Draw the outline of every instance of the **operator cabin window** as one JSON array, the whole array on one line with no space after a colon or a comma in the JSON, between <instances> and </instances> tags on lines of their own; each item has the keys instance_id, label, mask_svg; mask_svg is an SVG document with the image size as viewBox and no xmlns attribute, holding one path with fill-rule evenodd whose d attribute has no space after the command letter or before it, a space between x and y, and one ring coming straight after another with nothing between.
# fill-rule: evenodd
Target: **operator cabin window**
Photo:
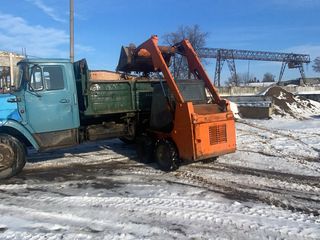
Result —
<instances>
[{"instance_id":1,"label":"operator cabin window","mask_svg":"<svg viewBox=\"0 0 320 240\"><path fill-rule=\"evenodd\" d=\"M63 71L61 67L62 66L46 66L42 68L40 66L36 66L33 72L31 80L31 85L33 89L33 90L40 91L44 89L49 91L51 90L55 90L64 89L64 84Z\"/></svg>"}]
</instances>

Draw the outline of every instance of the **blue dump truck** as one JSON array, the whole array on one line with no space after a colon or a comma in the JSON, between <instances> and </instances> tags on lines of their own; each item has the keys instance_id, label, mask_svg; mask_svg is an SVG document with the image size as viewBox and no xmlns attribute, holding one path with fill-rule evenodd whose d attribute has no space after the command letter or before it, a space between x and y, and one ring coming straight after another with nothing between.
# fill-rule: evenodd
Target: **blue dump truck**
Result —
<instances>
[{"instance_id":1,"label":"blue dump truck","mask_svg":"<svg viewBox=\"0 0 320 240\"><path fill-rule=\"evenodd\" d=\"M27 147L32 147L39 151L44 151L76 145L89 140L96 140L117 137L126 142L133 141L137 132L144 129L149 117L152 98L153 86L157 81L147 80L91 80L86 60L81 60L73 64L68 60L54 59L25 59L18 64L20 72L17 84L10 94L0 94L0 179L8 178L20 172L23 168L26 162Z\"/></svg>"}]
</instances>

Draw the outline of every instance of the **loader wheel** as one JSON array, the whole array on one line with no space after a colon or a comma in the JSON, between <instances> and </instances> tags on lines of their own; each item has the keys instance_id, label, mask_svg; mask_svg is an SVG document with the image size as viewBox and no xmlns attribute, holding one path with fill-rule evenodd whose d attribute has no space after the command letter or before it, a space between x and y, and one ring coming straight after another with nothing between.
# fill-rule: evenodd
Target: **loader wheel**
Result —
<instances>
[{"instance_id":1,"label":"loader wheel","mask_svg":"<svg viewBox=\"0 0 320 240\"><path fill-rule=\"evenodd\" d=\"M138 137L137 136L136 142L137 144L136 149L139 161L142 163L149 163L153 162L154 143L154 141L151 137L142 135Z\"/></svg>"},{"instance_id":2,"label":"loader wheel","mask_svg":"<svg viewBox=\"0 0 320 240\"><path fill-rule=\"evenodd\" d=\"M156 143L155 152L155 159L160 169L164 171L173 171L179 168L180 163L177 150L173 142L172 142L168 140L160 140Z\"/></svg>"},{"instance_id":3,"label":"loader wheel","mask_svg":"<svg viewBox=\"0 0 320 240\"><path fill-rule=\"evenodd\" d=\"M15 175L21 171L25 165L26 161L26 150L24 146L20 141L13 137L9 135L5 134L0 134L0 179L4 179L9 178Z\"/></svg>"}]
</instances>

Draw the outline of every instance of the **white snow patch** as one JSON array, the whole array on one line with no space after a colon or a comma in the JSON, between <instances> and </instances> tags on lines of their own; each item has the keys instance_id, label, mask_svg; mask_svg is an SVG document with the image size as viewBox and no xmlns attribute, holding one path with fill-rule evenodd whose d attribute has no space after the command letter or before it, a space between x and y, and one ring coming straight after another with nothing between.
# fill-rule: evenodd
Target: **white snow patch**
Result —
<instances>
[{"instance_id":1,"label":"white snow patch","mask_svg":"<svg viewBox=\"0 0 320 240\"><path fill-rule=\"evenodd\" d=\"M241 117L240 118L238 107L236 103L230 101L229 104L230 102L230 106L232 113L233 111L234 116L236 119L240 119Z\"/></svg>"}]
</instances>

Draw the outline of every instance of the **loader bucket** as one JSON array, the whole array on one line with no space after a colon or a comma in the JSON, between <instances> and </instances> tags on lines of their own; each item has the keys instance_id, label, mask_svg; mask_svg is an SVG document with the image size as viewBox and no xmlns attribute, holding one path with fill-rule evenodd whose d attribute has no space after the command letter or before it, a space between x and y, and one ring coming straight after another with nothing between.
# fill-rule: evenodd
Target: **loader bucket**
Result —
<instances>
[{"instance_id":1,"label":"loader bucket","mask_svg":"<svg viewBox=\"0 0 320 240\"><path fill-rule=\"evenodd\" d=\"M127 72L132 72L130 71L139 72L149 73L155 71L152 60L151 55L146 49L138 49L133 46L126 47L122 46L119 60L118 65L116 70L118 71ZM174 48L168 47L159 47L163 57L167 65L168 66L169 66L171 57L174 53Z\"/></svg>"}]
</instances>

